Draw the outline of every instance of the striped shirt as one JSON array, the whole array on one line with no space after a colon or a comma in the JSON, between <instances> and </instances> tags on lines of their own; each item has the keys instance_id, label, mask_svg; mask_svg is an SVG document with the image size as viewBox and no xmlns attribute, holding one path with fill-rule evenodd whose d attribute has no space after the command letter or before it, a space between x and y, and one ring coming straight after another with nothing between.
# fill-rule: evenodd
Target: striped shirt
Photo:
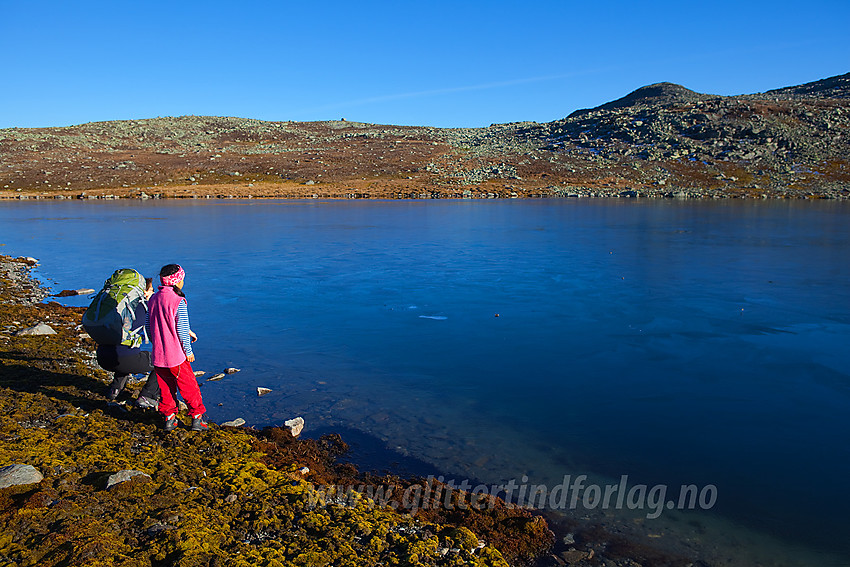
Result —
<instances>
[{"instance_id":1,"label":"striped shirt","mask_svg":"<svg viewBox=\"0 0 850 567\"><path fill-rule=\"evenodd\" d=\"M185 353L187 356L191 356L193 353L191 345L191 338L188 312L186 299L182 299L178 305L177 314L177 332Z\"/></svg>"}]
</instances>

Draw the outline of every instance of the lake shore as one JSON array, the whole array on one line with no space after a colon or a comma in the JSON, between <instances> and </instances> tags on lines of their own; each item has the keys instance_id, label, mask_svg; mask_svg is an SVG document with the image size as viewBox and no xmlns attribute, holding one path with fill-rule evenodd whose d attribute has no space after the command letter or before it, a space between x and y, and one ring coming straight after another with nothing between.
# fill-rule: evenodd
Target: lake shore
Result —
<instances>
[{"instance_id":1,"label":"lake shore","mask_svg":"<svg viewBox=\"0 0 850 567\"><path fill-rule=\"evenodd\" d=\"M496 182L486 182L474 187L441 187L399 179L381 179L377 180L351 180L344 182L301 183L293 182L258 182L247 185L219 184L176 184L152 187L111 187L72 191L65 189L13 191L0 191L0 200L128 200L173 199L187 200L278 199L322 199L343 200L366 199L379 200L396 199L417 200L448 199L452 200L602 198L643 199L679 199L716 200L720 199L771 200L850 200L850 191L842 190L815 193L790 189L765 191L751 188L742 188L738 190L676 186L637 188L627 182L606 186L594 183L589 185L560 185L538 186L526 184L507 185Z\"/></svg>"},{"instance_id":2,"label":"lake shore","mask_svg":"<svg viewBox=\"0 0 850 567\"><path fill-rule=\"evenodd\" d=\"M109 377L92 362L93 345L79 326L81 308L40 301L48 295L29 275L31 261L0 256L0 387L2 467L18 465L36 475L20 484L0 488L0 513L5 527L0 532L0 556L17 564L154 565L164 561L174 565L363 565L386 564L433 565L522 565L535 559L552 546L553 536L543 518L493 499L479 509L456 510L439 506L412 514L401 505L400 494L415 494L428 481L362 474L337 458L348 448L338 435L325 435L318 439L293 438L287 429L271 427L261 430L219 427L200 435L182 428L168 434L161 430L161 415L124 404L107 403L103 395ZM376 503L375 487L395 487L395 499ZM54 334L32 335L19 332L40 324L48 325ZM361 487L350 494L329 487Z\"/></svg>"},{"instance_id":3,"label":"lake shore","mask_svg":"<svg viewBox=\"0 0 850 567\"><path fill-rule=\"evenodd\" d=\"M409 477L359 472L351 461L377 467L376 461L356 450L348 457L348 444L334 432L315 439L293 438L286 428L268 427L259 432L251 428L217 427L205 434L192 433L185 426L170 434L163 432L160 414L132 407L131 399L142 384L133 382L115 404L103 397L110 377L93 362L94 345L78 324L82 309L44 300L51 295L30 274L36 259L0 256L0 362L4 370L0 383L2 468L13 464L33 466L43 478L39 482L0 488L0 513L6 526L0 533L0 555L21 564L57 565L72 562L111 565L153 565L165 560L177 565L328 564L344 559L351 565L395 564L416 565L654 565L690 565L694 559L652 547L602 527L560 518L553 523L525 509L506 505L501 498L490 498L475 508L470 494L449 490L422 469L411 472L396 454L380 454L378 460L404 470ZM19 332L40 324L49 325L55 334L25 335ZM357 446L372 442L347 433ZM383 449L371 447L372 457Z\"/></svg>"}]
</instances>

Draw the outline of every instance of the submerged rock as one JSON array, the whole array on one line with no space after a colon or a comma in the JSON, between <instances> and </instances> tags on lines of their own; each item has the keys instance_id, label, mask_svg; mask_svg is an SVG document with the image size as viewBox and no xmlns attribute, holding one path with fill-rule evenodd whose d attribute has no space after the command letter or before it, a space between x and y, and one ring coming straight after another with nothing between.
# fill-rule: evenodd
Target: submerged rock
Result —
<instances>
[{"instance_id":1,"label":"submerged rock","mask_svg":"<svg viewBox=\"0 0 850 567\"><path fill-rule=\"evenodd\" d=\"M224 426L235 427L239 427L245 424L246 423L244 419L242 418L236 418L236 419L222 423L221 425Z\"/></svg>"},{"instance_id":2,"label":"submerged rock","mask_svg":"<svg viewBox=\"0 0 850 567\"><path fill-rule=\"evenodd\" d=\"M214 375L207 379L207 381L217 381L222 379L226 376L225 375L224 373L218 373Z\"/></svg>"},{"instance_id":3,"label":"submerged rock","mask_svg":"<svg viewBox=\"0 0 850 567\"><path fill-rule=\"evenodd\" d=\"M20 336L29 336L48 335L52 335L56 334L55 330L51 327L45 323L40 323L35 326L20 330L16 334Z\"/></svg>"},{"instance_id":4,"label":"submerged rock","mask_svg":"<svg viewBox=\"0 0 850 567\"><path fill-rule=\"evenodd\" d=\"M107 480L106 489L109 489L116 485L130 480L135 477L140 476L150 479L150 475L138 470L123 470L109 476Z\"/></svg>"},{"instance_id":5,"label":"submerged rock","mask_svg":"<svg viewBox=\"0 0 850 567\"><path fill-rule=\"evenodd\" d=\"M95 292L95 290L90 288L80 288L82 289L70 290L63 290L54 296L59 297L66 297L84 295L91 294Z\"/></svg>"},{"instance_id":6,"label":"submerged rock","mask_svg":"<svg viewBox=\"0 0 850 567\"><path fill-rule=\"evenodd\" d=\"M35 484L41 482L44 477L36 468L30 465L22 464L13 464L0 468L0 488L4 488L12 486Z\"/></svg>"}]
</instances>

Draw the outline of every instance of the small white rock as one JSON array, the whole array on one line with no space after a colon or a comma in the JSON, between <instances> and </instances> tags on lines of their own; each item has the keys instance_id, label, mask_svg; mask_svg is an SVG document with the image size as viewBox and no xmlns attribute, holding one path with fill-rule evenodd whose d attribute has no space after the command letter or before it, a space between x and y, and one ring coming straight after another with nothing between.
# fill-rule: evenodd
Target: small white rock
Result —
<instances>
[{"instance_id":1,"label":"small white rock","mask_svg":"<svg viewBox=\"0 0 850 567\"><path fill-rule=\"evenodd\" d=\"M20 335L34 336L41 335L52 335L56 334L52 327L44 323L40 323L35 326L20 330L15 334Z\"/></svg>"},{"instance_id":2,"label":"small white rock","mask_svg":"<svg viewBox=\"0 0 850 567\"><path fill-rule=\"evenodd\" d=\"M232 367L229 367L224 370L224 373L229 374L233 374L239 372L240 372L241 369Z\"/></svg>"},{"instance_id":3,"label":"small white rock","mask_svg":"<svg viewBox=\"0 0 850 567\"><path fill-rule=\"evenodd\" d=\"M284 422L284 426L288 428L293 437L297 437L301 432L303 428L305 423L303 418L301 416L288 420Z\"/></svg>"},{"instance_id":4,"label":"small white rock","mask_svg":"<svg viewBox=\"0 0 850 567\"><path fill-rule=\"evenodd\" d=\"M244 419L242 418L236 418L236 419L222 423L221 426L239 427L245 424L246 423Z\"/></svg>"},{"instance_id":5,"label":"small white rock","mask_svg":"<svg viewBox=\"0 0 850 567\"><path fill-rule=\"evenodd\" d=\"M257 390L258 396L262 396L272 391L270 388L257 387Z\"/></svg>"}]
</instances>

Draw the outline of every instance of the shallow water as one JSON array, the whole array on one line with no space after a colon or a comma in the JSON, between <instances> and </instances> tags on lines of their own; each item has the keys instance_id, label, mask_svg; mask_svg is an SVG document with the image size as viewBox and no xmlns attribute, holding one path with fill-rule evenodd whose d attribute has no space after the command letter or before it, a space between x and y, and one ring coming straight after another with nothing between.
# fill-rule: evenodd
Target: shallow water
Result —
<instances>
[{"instance_id":1,"label":"shallow water","mask_svg":"<svg viewBox=\"0 0 850 567\"><path fill-rule=\"evenodd\" d=\"M729 532L743 540L734 545L740 557L783 557L786 565L850 563L844 510L850 505L848 427L850 404L850 262L850 207L845 203L550 200L498 202L324 202L316 201L16 203L0 204L0 253L39 257L41 274L57 289L98 286L117 267L131 266L152 277L165 262L184 265L192 326L198 335L196 368L214 372L231 365L243 371L201 388L214 421L242 416L254 424L277 423L299 413L310 427L353 427L383 438L389 445L454 475L490 483L522 477L551 486L570 473L615 480L626 474L632 484L717 486L717 504L685 515L687 525L701 525L700 549L726 545ZM674 529L676 514L664 514L645 530ZM258 399L256 386L273 388L270 394Z\"/></svg>"}]
</instances>

